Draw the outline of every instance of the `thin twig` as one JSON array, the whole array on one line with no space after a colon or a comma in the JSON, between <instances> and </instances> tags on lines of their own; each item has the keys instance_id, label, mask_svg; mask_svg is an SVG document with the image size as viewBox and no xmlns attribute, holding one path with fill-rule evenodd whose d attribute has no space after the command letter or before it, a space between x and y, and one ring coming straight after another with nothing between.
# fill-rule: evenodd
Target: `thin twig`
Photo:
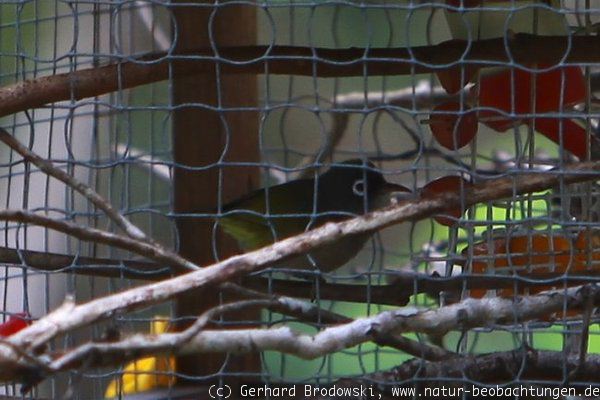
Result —
<instances>
[{"instance_id":1,"label":"thin twig","mask_svg":"<svg viewBox=\"0 0 600 400\"><path fill-rule=\"evenodd\" d=\"M315 173L319 173L319 168L309 168L317 162L324 163L331 160L332 155L343 137L349 122L349 115L346 113L333 113L332 127L328 133L325 144L321 150L315 154L307 156L299 163L297 168L301 168L298 172L297 176L293 177L297 179L313 177Z\"/></svg>"},{"instance_id":2,"label":"thin twig","mask_svg":"<svg viewBox=\"0 0 600 400\"><path fill-rule=\"evenodd\" d=\"M594 301L595 291L598 291L598 287L592 286L584 288L591 293L585 293L584 296L586 299L583 309L582 324L582 331L580 334L568 337L564 340L569 340L577 338L579 335L579 348L575 350L578 350L579 360L576 368L569 372L569 379L575 379L584 367L587 357L589 338L589 329L593 312L595 308ZM577 354L577 351L572 352Z\"/></svg>"},{"instance_id":3,"label":"thin twig","mask_svg":"<svg viewBox=\"0 0 600 400\"><path fill-rule=\"evenodd\" d=\"M325 310L316 305L285 296L271 295L242 287L238 285L227 282L219 286L221 290L234 293L243 298L252 298L264 300L270 300L273 302L267 308L271 311L295 317L304 322L310 322L320 324L339 324L350 323L352 319L331 311ZM373 341L380 346L386 346L394 348L410 355L428 360L438 360L451 357L454 355L444 349L421 342L412 340L399 335L390 334L374 335Z\"/></svg>"},{"instance_id":4,"label":"thin twig","mask_svg":"<svg viewBox=\"0 0 600 400\"><path fill-rule=\"evenodd\" d=\"M172 181L172 173L171 169L167 163L160 162L151 155L149 155L142 150L138 148L120 143L117 142L115 152L116 152L116 156L122 159L128 159L136 161L131 165L144 170L156 177L161 181L170 184Z\"/></svg>"},{"instance_id":5,"label":"thin twig","mask_svg":"<svg viewBox=\"0 0 600 400\"><path fill-rule=\"evenodd\" d=\"M449 359L455 357L456 354L445 349L434 345L431 345L419 340L413 340L398 334L381 334L374 332L373 342L380 346L386 346L394 348L414 357L430 361L437 361Z\"/></svg>"},{"instance_id":6,"label":"thin twig","mask_svg":"<svg viewBox=\"0 0 600 400\"><path fill-rule=\"evenodd\" d=\"M0 220L22 223L27 223L45 227L81 239L111 246L132 252L155 261L161 264L169 265L179 272L199 269L198 266L172 252L156 246L152 244L125 236L89 227L83 226L70 222L51 218L31 212L23 210L12 210L6 209L0 211Z\"/></svg>"},{"instance_id":7,"label":"thin twig","mask_svg":"<svg viewBox=\"0 0 600 400\"><path fill-rule=\"evenodd\" d=\"M458 99L469 94L465 91L454 94L449 94L440 86L432 86L430 80L423 79L416 82L415 86L395 90L385 91L371 91L367 92L361 91L351 92L337 95L333 102L340 111L360 110L369 109L392 106L409 109L418 109L429 108L441 102Z\"/></svg>"},{"instance_id":8,"label":"thin twig","mask_svg":"<svg viewBox=\"0 0 600 400\"><path fill-rule=\"evenodd\" d=\"M0 265L15 265L26 268L32 268L40 271L72 273L84 275L118 278L154 280L160 280L173 276L172 268L150 261L109 258L89 257L77 255L70 255L12 248L0 246Z\"/></svg>"},{"instance_id":9,"label":"thin twig","mask_svg":"<svg viewBox=\"0 0 600 400\"><path fill-rule=\"evenodd\" d=\"M268 300L272 302L268 307L269 311L277 312L286 315L295 317L305 322L321 324L339 324L351 322L352 319L337 313L322 309L315 304L310 303L286 296L282 296L271 294L249 289L239 285L229 282L225 282L218 287L225 292L231 293L241 298Z\"/></svg>"},{"instance_id":10,"label":"thin twig","mask_svg":"<svg viewBox=\"0 0 600 400\"><path fill-rule=\"evenodd\" d=\"M270 300L244 300L215 307L202 314L194 323L182 332L157 335L133 335L121 341L105 343L90 343L83 345L52 362L49 366L54 372L58 372L78 363L87 359L91 356L97 359L99 354L108 355L111 360L111 364L122 363L138 357L144 354L154 354L177 350L182 347L207 326L211 319L219 315L231 312L240 311L252 307L268 307L274 302Z\"/></svg>"},{"instance_id":11,"label":"thin twig","mask_svg":"<svg viewBox=\"0 0 600 400\"><path fill-rule=\"evenodd\" d=\"M0 127L0 140L23 157L26 161L30 162L36 166L42 171L64 183L82 195L101 210L129 236L134 239L145 241L150 241L144 232L128 220L125 217L112 207L112 205L101 196L91 187L63 171L62 169L55 167L51 161L44 159L22 144L4 129Z\"/></svg>"}]
</instances>

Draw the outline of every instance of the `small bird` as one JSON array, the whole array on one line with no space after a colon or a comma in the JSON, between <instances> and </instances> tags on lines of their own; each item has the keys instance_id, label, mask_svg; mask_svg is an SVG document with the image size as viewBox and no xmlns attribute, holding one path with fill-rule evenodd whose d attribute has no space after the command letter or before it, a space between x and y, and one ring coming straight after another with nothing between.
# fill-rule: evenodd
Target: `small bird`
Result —
<instances>
[{"instance_id":1,"label":"small bird","mask_svg":"<svg viewBox=\"0 0 600 400\"><path fill-rule=\"evenodd\" d=\"M224 216L218 220L223 231L235 239L242 251L250 251L269 245L278 240L293 236L326 223L338 221L367 212L389 204L395 198L394 193L410 193L409 188L388 182L371 162L353 159L333 166L327 171L316 178L300 179L258 190L223 207ZM356 256L372 234L361 234L347 237L309 253L311 258L304 255L280 262L271 267L312 270L316 267L323 272L329 272L337 269Z\"/></svg>"}]
</instances>

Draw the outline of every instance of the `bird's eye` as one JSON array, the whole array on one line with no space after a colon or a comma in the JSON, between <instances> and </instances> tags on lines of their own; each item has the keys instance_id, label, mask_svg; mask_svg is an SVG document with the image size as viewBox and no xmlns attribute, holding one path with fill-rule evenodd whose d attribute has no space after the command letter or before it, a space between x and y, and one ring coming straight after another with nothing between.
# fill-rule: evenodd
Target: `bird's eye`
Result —
<instances>
[{"instance_id":1,"label":"bird's eye","mask_svg":"<svg viewBox=\"0 0 600 400\"><path fill-rule=\"evenodd\" d=\"M364 196L365 191L364 193L365 187L364 182L361 178L360 180L356 180L353 184L352 190L355 195L360 196Z\"/></svg>"}]
</instances>

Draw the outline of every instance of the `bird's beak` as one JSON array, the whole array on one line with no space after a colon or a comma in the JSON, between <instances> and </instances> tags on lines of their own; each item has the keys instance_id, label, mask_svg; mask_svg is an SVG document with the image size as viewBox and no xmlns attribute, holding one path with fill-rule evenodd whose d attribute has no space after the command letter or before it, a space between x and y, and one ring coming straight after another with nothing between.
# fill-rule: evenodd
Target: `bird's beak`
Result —
<instances>
[{"instance_id":1,"label":"bird's beak","mask_svg":"<svg viewBox=\"0 0 600 400\"><path fill-rule=\"evenodd\" d=\"M403 201L411 199L414 197L414 193L408 188L402 185L397 184L386 181L384 185L382 186L380 195L377 197L383 198L381 203L383 203L378 206L386 206L392 204L396 204Z\"/></svg>"},{"instance_id":2,"label":"bird's beak","mask_svg":"<svg viewBox=\"0 0 600 400\"><path fill-rule=\"evenodd\" d=\"M411 190L406 187L402 185L389 182L386 181L384 185L383 186L383 190L388 193L399 192L412 192Z\"/></svg>"}]
</instances>

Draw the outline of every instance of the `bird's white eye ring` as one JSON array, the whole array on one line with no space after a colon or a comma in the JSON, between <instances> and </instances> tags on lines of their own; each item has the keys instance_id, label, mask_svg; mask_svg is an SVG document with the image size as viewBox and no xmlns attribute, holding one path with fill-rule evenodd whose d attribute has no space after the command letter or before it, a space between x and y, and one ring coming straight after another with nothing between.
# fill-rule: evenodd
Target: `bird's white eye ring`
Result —
<instances>
[{"instance_id":1,"label":"bird's white eye ring","mask_svg":"<svg viewBox=\"0 0 600 400\"><path fill-rule=\"evenodd\" d=\"M364 196L365 192L365 188L364 181L361 179L354 181L352 188L353 193L358 196Z\"/></svg>"}]
</instances>

